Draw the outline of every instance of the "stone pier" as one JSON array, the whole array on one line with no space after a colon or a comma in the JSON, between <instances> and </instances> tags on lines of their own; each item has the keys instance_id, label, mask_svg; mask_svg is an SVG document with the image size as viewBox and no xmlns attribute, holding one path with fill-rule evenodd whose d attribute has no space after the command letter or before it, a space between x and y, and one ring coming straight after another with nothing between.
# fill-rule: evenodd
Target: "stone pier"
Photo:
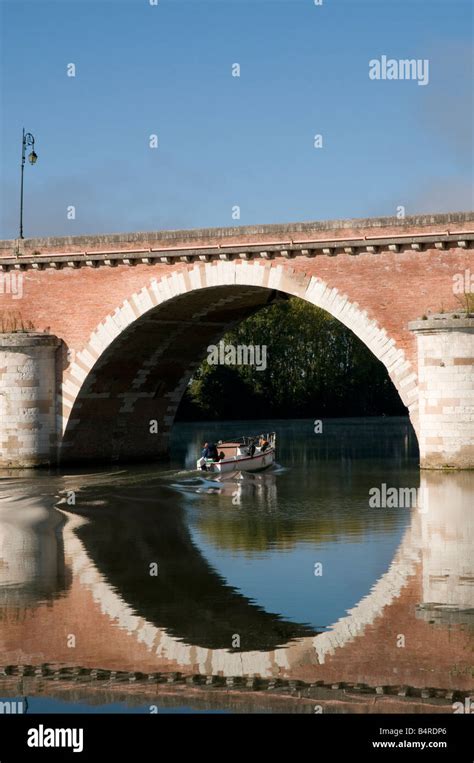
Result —
<instances>
[{"instance_id":1,"label":"stone pier","mask_svg":"<svg viewBox=\"0 0 474 763\"><path fill-rule=\"evenodd\" d=\"M0 334L0 467L33 467L55 463L57 455L56 366L56 351L60 343L57 337L43 333L29 333L15 332Z\"/></svg>"},{"instance_id":2,"label":"stone pier","mask_svg":"<svg viewBox=\"0 0 474 763\"><path fill-rule=\"evenodd\" d=\"M459 314L438 314L427 319L411 322L408 327L417 336L419 407L419 428L418 433L421 468L438 468L474 469L474 318L468 318Z\"/></svg>"}]
</instances>

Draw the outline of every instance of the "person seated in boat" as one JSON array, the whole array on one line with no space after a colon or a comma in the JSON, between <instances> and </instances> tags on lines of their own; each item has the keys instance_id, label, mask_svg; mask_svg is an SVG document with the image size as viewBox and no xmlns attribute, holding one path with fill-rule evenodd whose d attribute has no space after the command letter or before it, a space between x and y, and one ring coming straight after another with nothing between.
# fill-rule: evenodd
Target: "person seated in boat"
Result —
<instances>
[{"instance_id":1,"label":"person seated in boat","mask_svg":"<svg viewBox=\"0 0 474 763\"><path fill-rule=\"evenodd\" d=\"M202 458L209 459L215 461L219 461L219 456L218 452L217 447L214 443L208 443L206 442L202 451Z\"/></svg>"},{"instance_id":2,"label":"person seated in boat","mask_svg":"<svg viewBox=\"0 0 474 763\"><path fill-rule=\"evenodd\" d=\"M210 443L208 448L209 454L209 459L210 457L213 461L217 461L219 460L219 456L216 444L214 443Z\"/></svg>"},{"instance_id":3,"label":"person seated in boat","mask_svg":"<svg viewBox=\"0 0 474 763\"><path fill-rule=\"evenodd\" d=\"M267 449L269 445L268 441L264 435L263 434L260 436L259 445L261 452L263 452Z\"/></svg>"}]
</instances>

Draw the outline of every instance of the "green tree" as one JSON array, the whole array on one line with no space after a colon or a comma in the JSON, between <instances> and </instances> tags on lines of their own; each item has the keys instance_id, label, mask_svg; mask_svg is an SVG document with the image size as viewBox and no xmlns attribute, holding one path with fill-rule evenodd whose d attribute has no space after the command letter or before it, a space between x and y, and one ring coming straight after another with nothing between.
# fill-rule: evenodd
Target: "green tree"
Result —
<instances>
[{"instance_id":1,"label":"green tree","mask_svg":"<svg viewBox=\"0 0 474 763\"><path fill-rule=\"evenodd\" d=\"M264 371L249 365L211 365L205 360L192 379L179 412L180 419L223 419L275 417L284 418L307 417L318 415L334 416L391 414L400 415L406 411L383 365L357 337L339 321L324 311L300 299L291 298L274 304L259 311L223 337L224 343L235 345L265 345L267 349L267 366Z\"/></svg>"}]
</instances>

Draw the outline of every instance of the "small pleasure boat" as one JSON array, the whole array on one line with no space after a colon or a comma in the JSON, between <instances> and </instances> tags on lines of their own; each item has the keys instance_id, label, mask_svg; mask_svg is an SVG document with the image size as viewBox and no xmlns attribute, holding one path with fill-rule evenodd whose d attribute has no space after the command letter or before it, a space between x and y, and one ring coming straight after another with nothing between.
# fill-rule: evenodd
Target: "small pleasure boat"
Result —
<instances>
[{"instance_id":1,"label":"small pleasure boat","mask_svg":"<svg viewBox=\"0 0 474 763\"><path fill-rule=\"evenodd\" d=\"M220 441L216 444L217 452L217 457L202 456L197 461L197 470L221 473L243 471L260 471L268 468L275 462L276 433L272 432L265 435L255 436L247 436L230 441Z\"/></svg>"}]
</instances>

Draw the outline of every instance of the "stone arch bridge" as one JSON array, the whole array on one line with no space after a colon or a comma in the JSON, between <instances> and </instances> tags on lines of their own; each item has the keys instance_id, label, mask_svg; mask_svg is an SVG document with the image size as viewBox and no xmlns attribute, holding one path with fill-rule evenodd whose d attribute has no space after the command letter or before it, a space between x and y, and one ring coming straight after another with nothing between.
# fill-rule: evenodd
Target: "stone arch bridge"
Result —
<instances>
[{"instance_id":1,"label":"stone arch bridge","mask_svg":"<svg viewBox=\"0 0 474 763\"><path fill-rule=\"evenodd\" d=\"M352 330L384 364L409 413L419 441L421 466L471 468L474 464L474 322L466 310L468 295L474 288L474 213L456 213L430 216L352 220L232 228L0 241L0 308L2 319L0 339L0 466L30 466L87 460L128 460L154 458L166 454L174 417L188 381L211 345L233 326L282 295L294 295L325 309ZM158 433L150 432L150 420L158 421Z\"/></svg>"}]
</instances>

